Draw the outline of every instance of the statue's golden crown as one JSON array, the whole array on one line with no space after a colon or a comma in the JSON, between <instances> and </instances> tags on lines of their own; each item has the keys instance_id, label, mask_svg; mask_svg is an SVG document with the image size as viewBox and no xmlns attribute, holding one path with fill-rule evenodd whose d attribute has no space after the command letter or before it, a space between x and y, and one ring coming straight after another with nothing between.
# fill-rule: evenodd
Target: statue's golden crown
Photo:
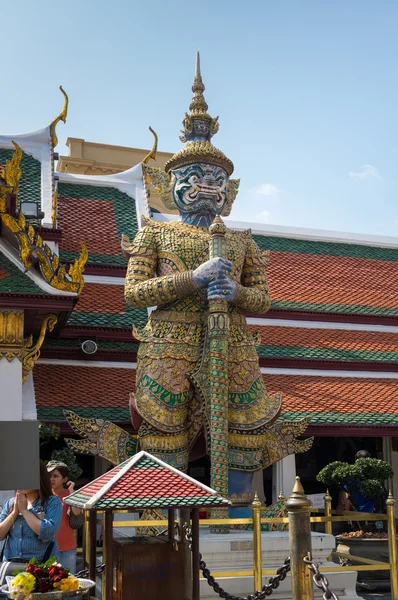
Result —
<instances>
[{"instance_id":1,"label":"statue's golden crown","mask_svg":"<svg viewBox=\"0 0 398 600\"><path fill-rule=\"evenodd\" d=\"M192 86L193 96L190 106L190 112L186 113L183 123L182 135L179 139L187 144L172 157L165 165L165 170L167 174L172 170L187 165L200 162L219 166L225 169L229 177L234 170L234 166L231 160L225 156L223 152L215 147L210 141L213 135L217 133L219 128L218 117L212 118L207 112L208 106L203 95L205 88L202 79L200 69L200 58L198 52L197 57L195 78Z\"/></svg>"}]
</instances>

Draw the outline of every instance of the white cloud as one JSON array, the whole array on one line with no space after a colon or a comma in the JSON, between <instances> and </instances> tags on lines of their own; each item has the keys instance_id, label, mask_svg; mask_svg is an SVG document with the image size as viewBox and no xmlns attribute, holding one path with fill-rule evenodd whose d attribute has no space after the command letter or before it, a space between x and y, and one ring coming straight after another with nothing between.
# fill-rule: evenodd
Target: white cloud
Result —
<instances>
[{"instance_id":1,"label":"white cloud","mask_svg":"<svg viewBox=\"0 0 398 600\"><path fill-rule=\"evenodd\" d=\"M282 191L273 184L267 183L263 183L257 187L252 190L252 193L263 196L272 196L280 193Z\"/></svg>"},{"instance_id":2,"label":"white cloud","mask_svg":"<svg viewBox=\"0 0 398 600\"><path fill-rule=\"evenodd\" d=\"M367 164L360 166L360 171L358 172L349 172L348 174L350 178L364 179L373 177L381 179L378 171L377 168L371 165Z\"/></svg>"},{"instance_id":3,"label":"white cloud","mask_svg":"<svg viewBox=\"0 0 398 600\"><path fill-rule=\"evenodd\" d=\"M266 210L264 210L259 213L257 213L256 218L261 222L269 223L273 223L274 221L273 215L272 215L270 211Z\"/></svg>"}]
</instances>

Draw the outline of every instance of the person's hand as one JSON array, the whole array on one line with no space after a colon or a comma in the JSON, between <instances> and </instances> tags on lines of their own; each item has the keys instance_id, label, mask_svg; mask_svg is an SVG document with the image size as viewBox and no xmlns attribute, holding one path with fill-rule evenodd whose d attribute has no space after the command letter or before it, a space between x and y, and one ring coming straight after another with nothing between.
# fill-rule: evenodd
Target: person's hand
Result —
<instances>
[{"instance_id":1,"label":"person's hand","mask_svg":"<svg viewBox=\"0 0 398 600\"><path fill-rule=\"evenodd\" d=\"M14 519L15 520L18 516L20 511L19 511L17 499L19 491L16 492L15 500L14 500L12 513L11 513Z\"/></svg>"},{"instance_id":2,"label":"person's hand","mask_svg":"<svg viewBox=\"0 0 398 600\"><path fill-rule=\"evenodd\" d=\"M23 511L27 510L28 506L28 502L26 496L21 492L23 491L18 490L17 493L16 499L16 503L18 507L18 511L19 513L23 513Z\"/></svg>"},{"instance_id":3,"label":"person's hand","mask_svg":"<svg viewBox=\"0 0 398 600\"><path fill-rule=\"evenodd\" d=\"M75 484L73 481L69 481L66 483L66 487L70 494L72 494L74 492Z\"/></svg>"},{"instance_id":4,"label":"person's hand","mask_svg":"<svg viewBox=\"0 0 398 600\"><path fill-rule=\"evenodd\" d=\"M236 294L236 290L237 286L235 281L228 277L225 276L210 282L208 286L208 291L207 296L209 301L226 300L230 302L234 300Z\"/></svg>"},{"instance_id":5,"label":"person's hand","mask_svg":"<svg viewBox=\"0 0 398 600\"><path fill-rule=\"evenodd\" d=\"M232 268L232 264L229 260L217 257L206 262L193 271L193 281L196 288L200 289L208 286L211 281L226 277L230 274Z\"/></svg>"}]
</instances>

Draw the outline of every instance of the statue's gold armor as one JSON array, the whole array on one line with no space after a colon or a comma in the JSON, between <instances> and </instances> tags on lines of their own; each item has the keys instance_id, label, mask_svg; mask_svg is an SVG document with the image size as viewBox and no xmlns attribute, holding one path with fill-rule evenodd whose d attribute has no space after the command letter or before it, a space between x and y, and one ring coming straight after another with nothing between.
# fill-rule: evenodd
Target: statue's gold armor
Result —
<instances>
[{"instance_id":1,"label":"statue's gold armor","mask_svg":"<svg viewBox=\"0 0 398 600\"><path fill-rule=\"evenodd\" d=\"M127 303L134 307L158 307L151 313L145 329L135 333L139 340L135 408L143 420L139 430L139 441L142 449L162 457L181 469L186 469L189 451L204 426L206 409L192 383L191 376L198 366L206 340L205 332L208 307L206 291L198 291L193 284L192 271L209 259L209 230L179 222L164 223L147 220L145 226L124 250L130 255L125 285L125 296ZM269 427L279 414L281 401L279 396L269 397L264 386L254 340L240 311L265 314L270 305L270 301L265 269L267 257L254 242L250 232L227 231L228 258L232 263L231 277L238 285L235 303L230 305L229 376L229 468L253 470L266 466L278 458L277 441L273 452L273 435Z\"/></svg>"}]
</instances>

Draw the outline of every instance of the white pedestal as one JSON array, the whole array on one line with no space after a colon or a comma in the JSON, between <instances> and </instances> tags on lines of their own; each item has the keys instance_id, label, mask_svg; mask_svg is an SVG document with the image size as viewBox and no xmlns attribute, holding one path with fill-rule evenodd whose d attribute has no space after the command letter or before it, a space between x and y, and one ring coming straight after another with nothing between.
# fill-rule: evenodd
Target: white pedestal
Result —
<instances>
[{"instance_id":1,"label":"white pedestal","mask_svg":"<svg viewBox=\"0 0 398 600\"><path fill-rule=\"evenodd\" d=\"M244 570L253 568L253 533L248 531L239 531L228 534L211 534L209 528L200 527L200 551L211 572ZM289 555L289 532L263 532L262 537L262 564L264 569L279 568ZM331 590L335 592L338 597L347 600L361 600L355 591L357 575L356 571L327 573ZM335 548L335 541L333 536L320 533L312 533L312 553L314 561L325 566L337 566L327 562L329 555ZM253 577L239 577L216 578L221 587L233 595L246 596L254 591ZM273 592L272 597L281 600L291 600L290 576ZM200 585L200 594L201 600L219 598L205 580L201 578ZM322 594L320 590L315 589L315 598L321 598ZM270 577L264 577L263 583L267 582Z\"/></svg>"}]
</instances>

